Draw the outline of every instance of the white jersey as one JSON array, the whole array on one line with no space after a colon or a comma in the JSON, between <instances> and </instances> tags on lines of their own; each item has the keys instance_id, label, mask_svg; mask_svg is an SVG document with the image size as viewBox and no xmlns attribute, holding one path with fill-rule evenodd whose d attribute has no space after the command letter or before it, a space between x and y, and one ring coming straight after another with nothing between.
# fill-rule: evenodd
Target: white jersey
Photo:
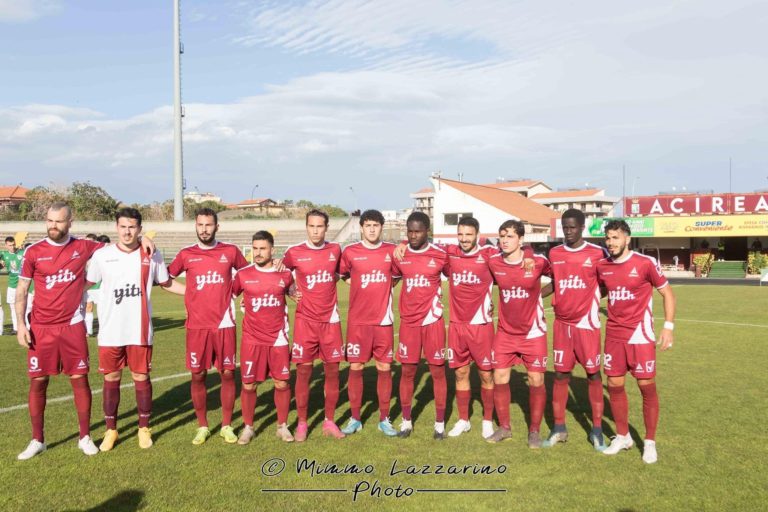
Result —
<instances>
[{"instance_id":1,"label":"white jersey","mask_svg":"<svg viewBox=\"0 0 768 512\"><path fill-rule=\"evenodd\" d=\"M153 283L165 284L170 279L162 257L157 250L150 258L140 247L131 252L125 252L116 245L110 245L98 250L94 253L85 278L90 282L101 282L99 308L99 324L98 345L108 347L132 345L151 345L153 333L151 319L152 311L150 299Z\"/></svg>"}]
</instances>

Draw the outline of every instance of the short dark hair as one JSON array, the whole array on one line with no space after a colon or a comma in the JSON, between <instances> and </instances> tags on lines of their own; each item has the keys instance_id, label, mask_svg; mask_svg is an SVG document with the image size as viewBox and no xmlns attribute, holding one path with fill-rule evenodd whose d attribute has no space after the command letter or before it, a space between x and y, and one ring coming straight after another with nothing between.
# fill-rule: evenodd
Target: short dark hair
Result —
<instances>
[{"instance_id":1,"label":"short dark hair","mask_svg":"<svg viewBox=\"0 0 768 512\"><path fill-rule=\"evenodd\" d=\"M327 213L321 210L315 208L310 210L306 213L305 222L305 226L308 221L309 217L314 216L322 217L327 227L329 223L329 217Z\"/></svg>"},{"instance_id":2,"label":"short dark hair","mask_svg":"<svg viewBox=\"0 0 768 512\"><path fill-rule=\"evenodd\" d=\"M65 202L61 201L55 201L49 206L49 210L58 211L64 208L67 212L67 218L71 220L72 214L72 210L69 204Z\"/></svg>"},{"instance_id":3,"label":"short dark hair","mask_svg":"<svg viewBox=\"0 0 768 512\"><path fill-rule=\"evenodd\" d=\"M195 214L195 219L200 216L209 216L214 218L214 222L218 225L218 217L217 212L212 209L207 207L196 209Z\"/></svg>"},{"instance_id":4,"label":"short dark hair","mask_svg":"<svg viewBox=\"0 0 768 512\"><path fill-rule=\"evenodd\" d=\"M414 211L407 217L406 225L412 222L418 222L422 224L427 230L430 228L430 219L428 215L423 212L419 211Z\"/></svg>"},{"instance_id":5,"label":"short dark hair","mask_svg":"<svg viewBox=\"0 0 768 512\"><path fill-rule=\"evenodd\" d=\"M572 218L572 219L576 220L577 224L584 227L586 220L583 211L573 208L566 210L562 215L561 222L568 218Z\"/></svg>"},{"instance_id":6,"label":"short dark hair","mask_svg":"<svg viewBox=\"0 0 768 512\"><path fill-rule=\"evenodd\" d=\"M142 222L142 216L139 210L135 208L129 207L125 207L120 209L116 212L115 217L116 222L118 223L120 218L125 218L137 220L138 225L141 226Z\"/></svg>"},{"instance_id":7,"label":"short dark hair","mask_svg":"<svg viewBox=\"0 0 768 512\"><path fill-rule=\"evenodd\" d=\"M107 244L111 243L109 236L108 236L104 234L97 236L96 241L101 243L105 243Z\"/></svg>"},{"instance_id":8,"label":"short dark hair","mask_svg":"<svg viewBox=\"0 0 768 512\"><path fill-rule=\"evenodd\" d=\"M269 232L264 230L257 231L252 237L252 241L262 240L266 240L271 246L274 246L274 239L273 235Z\"/></svg>"},{"instance_id":9,"label":"short dark hair","mask_svg":"<svg viewBox=\"0 0 768 512\"><path fill-rule=\"evenodd\" d=\"M498 231L499 231L500 235L502 231L507 231L511 229L519 236L517 237L523 237L525 234L525 226L522 222L518 220L513 220L511 219L506 221L501 224Z\"/></svg>"},{"instance_id":10,"label":"short dark hair","mask_svg":"<svg viewBox=\"0 0 768 512\"><path fill-rule=\"evenodd\" d=\"M90 240L94 240L95 241L97 237L97 235L93 233L89 233L85 235L85 238Z\"/></svg>"},{"instance_id":11,"label":"short dark hair","mask_svg":"<svg viewBox=\"0 0 768 512\"><path fill-rule=\"evenodd\" d=\"M480 233L480 228L479 221L473 217L469 216L461 217L458 222L458 226L466 226L473 227L476 233Z\"/></svg>"},{"instance_id":12,"label":"short dark hair","mask_svg":"<svg viewBox=\"0 0 768 512\"><path fill-rule=\"evenodd\" d=\"M13 242L15 245L15 238L12 236L8 236L5 238L5 242Z\"/></svg>"},{"instance_id":13,"label":"short dark hair","mask_svg":"<svg viewBox=\"0 0 768 512\"><path fill-rule=\"evenodd\" d=\"M624 232L627 236L631 236L631 230L627 222L621 219L615 219L608 222L604 225L604 232L607 234L608 231L614 231L619 230Z\"/></svg>"},{"instance_id":14,"label":"short dark hair","mask_svg":"<svg viewBox=\"0 0 768 512\"><path fill-rule=\"evenodd\" d=\"M383 226L385 222L384 215L379 211L374 209L365 210L361 215L359 223L361 227L367 221L371 221L379 223Z\"/></svg>"}]
</instances>

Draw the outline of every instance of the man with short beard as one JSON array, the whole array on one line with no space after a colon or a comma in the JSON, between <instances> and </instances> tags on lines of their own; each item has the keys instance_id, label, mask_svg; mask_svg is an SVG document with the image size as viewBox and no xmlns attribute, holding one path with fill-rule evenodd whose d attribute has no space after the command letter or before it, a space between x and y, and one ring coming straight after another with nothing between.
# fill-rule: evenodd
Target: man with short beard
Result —
<instances>
[{"instance_id":1,"label":"man with short beard","mask_svg":"<svg viewBox=\"0 0 768 512\"><path fill-rule=\"evenodd\" d=\"M62 372L70 377L80 430L78 446L86 455L96 455L98 451L90 436L90 417L92 397L87 375L89 370L88 347L83 319L82 298L85 282L84 276L86 264L94 252L105 245L69 236L72 221L72 211L66 203L56 202L46 212L47 237L29 247L25 252L16 294L17 338L20 345L28 349L27 361L30 380L29 407L33 438L25 450L17 456L19 460L25 460L45 451L44 430L44 414L49 376ZM35 283L37 298L31 315L30 330L25 325L28 290L31 282ZM145 240L141 245L149 252L154 252L154 244Z\"/></svg>"},{"instance_id":2,"label":"man with short beard","mask_svg":"<svg viewBox=\"0 0 768 512\"><path fill-rule=\"evenodd\" d=\"M234 313L232 309L232 272L249 265L236 245L217 241L216 234L219 228L217 213L210 208L202 208L195 213L195 226L198 243L184 248L178 253L168 268L169 274L173 279L186 272L185 306L187 311L186 330L186 366L191 372L191 393L193 405L198 422L198 428L192 442L193 445L202 445L210 436L207 418L207 398L206 381L207 372L214 364L220 373L221 381L222 424L220 435L226 443L236 443L238 439L231 425L235 399L235 383L234 378L236 347L236 331Z\"/></svg>"}]
</instances>

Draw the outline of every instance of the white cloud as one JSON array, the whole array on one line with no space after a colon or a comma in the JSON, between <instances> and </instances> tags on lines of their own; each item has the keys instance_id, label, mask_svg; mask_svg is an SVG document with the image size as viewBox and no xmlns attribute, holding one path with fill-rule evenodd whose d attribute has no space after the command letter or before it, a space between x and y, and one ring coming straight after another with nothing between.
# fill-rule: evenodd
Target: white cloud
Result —
<instances>
[{"instance_id":1,"label":"white cloud","mask_svg":"<svg viewBox=\"0 0 768 512\"><path fill-rule=\"evenodd\" d=\"M298 6L276 2L254 10L248 20L249 33L239 36L238 42L291 54L334 54L345 62L347 71L329 70L265 85L265 91L229 104L187 103L185 121L185 173L188 184L237 201L256 183L261 193L280 199L291 197L354 204L345 191L353 185L362 205L389 207L408 204L407 192L423 187L428 173L440 169L450 178L463 171L466 180L489 181L498 175L538 177L555 186L592 184L619 195L621 164L627 164L630 176L643 174L637 189L653 193L673 179L723 188L716 179L722 161L733 155L742 166L744 188L766 187L753 174L766 166L768 46L757 44L768 9L752 2L645 2L632 7L614 2L552 4L535 2L393 2L313 2ZM161 199L171 196L172 130L170 107L161 107L127 119L112 119L91 110L45 105L33 105L0 110L0 159L4 166L30 170L42 182L65 175L88 177L127 201ZM470 52L461 45L480 45ZM2 176L15 169L0 167Z\"/></svg>"},{"instance_id":2,"label":"white cloud","mask_svg":"<svg viewBox=\"0 0 768 512\"><path fill-rule=\"evenodd\" d=\"M57 0L0 0L0 23L5 22L12 23L29 22L44 16L55 14L61 9L61 3Z\"/></svg>"}]
</instances>

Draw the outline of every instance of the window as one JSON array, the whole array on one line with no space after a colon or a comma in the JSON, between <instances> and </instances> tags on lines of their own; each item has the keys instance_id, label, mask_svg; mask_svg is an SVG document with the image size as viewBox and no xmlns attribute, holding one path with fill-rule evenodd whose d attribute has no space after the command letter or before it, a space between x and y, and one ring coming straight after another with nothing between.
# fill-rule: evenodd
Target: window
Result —
<instances>
[{"instance_id":1,"label":"window","mask_svg":"<svg viewBox=\"0 0 768 512\"><path fill-rule=\"evenodd\" d=\"M452 213L444 214L444 224L448 226L457 226L460 219L466 217L471 217L473 212L466 212L464 213Z\"/></svg>"}]
</instances>

